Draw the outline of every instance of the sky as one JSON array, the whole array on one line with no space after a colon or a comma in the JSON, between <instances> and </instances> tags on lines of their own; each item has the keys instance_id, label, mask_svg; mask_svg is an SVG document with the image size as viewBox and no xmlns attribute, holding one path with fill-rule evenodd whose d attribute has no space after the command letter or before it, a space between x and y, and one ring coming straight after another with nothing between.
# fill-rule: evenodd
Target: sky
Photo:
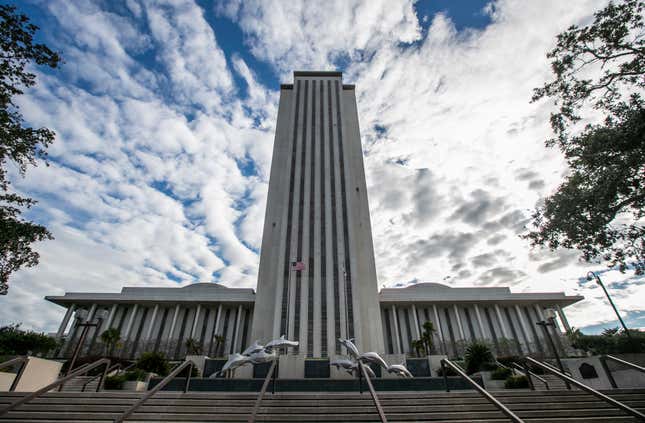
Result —
<instances>
[{"instance_id":1,"label":"sky","mask_svg":"<svg viewBox=\"0 0 645 423\"><path fill-rule=\"evenodd\" d=\"M232 287L255 287L280 84L292 82L293 70L341 70L345 82L356 85L379 287L405 286L418 282L437 282L452 286L508 286L515 292L561 291L584 296L585 300L567 309L570 323L591 333L618 325L600 287L584 278L588 270L599 272L630 327L645 327L645 278L580 261L577 251L532 249L522 238L536 204L555 190L568 170L560 151L543 146L550 133L548 118L555 106L548 100L530 104L532 90L551 78L546 52L553 47L556 35L572 24L586 25L603 0L475 1L342 0L322 2L162 0L91 1L27 0L14 3L41 28L36 39L61 52L65 62L58 70L37 69L38 84L18 100L27 124L52 128L58 136L49 149L49 165L40 164L21 177L13 170L13 189L39 200L26 216L49 227L56 240L39 243L40 265L14 274L8 295L0 298L0 324L19 323L39 331L56 331L64 310L42 298L67 292L118 292L122 286L180 286L197 282L216 282Z\"/></svg>"}]
</instances>

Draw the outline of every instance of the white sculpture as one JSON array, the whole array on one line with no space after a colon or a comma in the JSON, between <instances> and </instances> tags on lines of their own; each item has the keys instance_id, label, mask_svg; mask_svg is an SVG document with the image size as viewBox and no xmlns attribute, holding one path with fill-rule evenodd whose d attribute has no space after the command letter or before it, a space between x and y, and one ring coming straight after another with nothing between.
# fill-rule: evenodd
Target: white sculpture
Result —
<instances>
[{"instance_id":1,"label":"white sculpture","mask_svg":"<svg viewBox=\"0 0 645 423\"><path fill-rule=\"evenodd\" d=\"M329 363L338 369L342 368L352 375L353 371L357 371L359 363L368 364L376 364L385 369L390 373L403 377L412 378L413 376L403 364L388 365L382 357L377 352L368 352L360 354L358 349L353 342L354 339L347 339L339 338L338 340L347 350L352 359L337 359ZM375 374L369 366L365 366L363 367L370 378L374 378Z\"/></svg>"},{"instance_id":2,"label":"white sculpture","mask_svg":"<svg viewBox=\"0 0 645 423\"><path fill-rule=\"evenodd\" d=\"M238 368L247 364L252 364L252 365L268 363L277 360L278 356L277 349L285 347L294 347L300 344L296 341L287 340L283 334L279 339L272 340L265 346L261 345L257 339L254 343L242 352L229 355L229 358L220 371L212 374L209 378L214 378L229 371L233 371Z\"/></svg>"},{"instance_id":3,"label":"white sculpture","mask_svg":"<svg viewBox=\"0 0 645 423\"><path fill-rule=\"evenodd\" d=\"M279 339L275 339L266 344L264 348L267 350L276 349L278 349L284 347L296 347L300 344L299 343L298 341L291 341L286 339L284 334Z\"/></svg>"},{"instance_id":4,"label":"white sculpture","mask_svg":"<svg viewBox=\"0 0 645 423\"><path fill-rule=\"evenodd\" d=\"M215 373L210 376L211 378L215 377L220 374L223 374L228 371L232 371L244 365L251 363L251 359L247 356L237 353L229 355L228 361L224 365L220 371Z\"/></svg>"},{"instance_id":5,"label":"white sculpture","mask_svg":"<svg viewBox=\"0 0 645 423\"><path fill-rule=\"evenodd\" d=\"M334 366L338 369L342 369L341 368L351 375L354 375L354 372L358 372L358 363L349 359L341 358L342 359L337 359L330 362L330 366ZM364 366L363 368L370 378L376 378L375 374L372 369L368 366Z\"/></svg>"},{"instance_id":6,"label":"white sculpture","mask_svg":"<svg viewBox=\"0 0 645 423\"><path fill-rule=\"evenodd\" d=\"M347 350L350 356L355 359L359 359L358 358L360 354L357 347L356 346L353 342L355 338L347 339L339 338L338 340Z\"/></svg>"},{"instance_id":7,"label":"white sculpture","mask_svg":"<svg viewBox=\"0 0 645 423\"><path fill-rule=\"evenodd\" d=\"M241 353L243 355L248 356L259 351L264 350L265 347L260 344L258 340L257 339L254 343Z\"/></svg>"},{"instance_id":8,"label":"white sculpture","mask_svg":"<svg viewBox=\"0 0 645 423\"><path fill-rule=\"evenodd\" d=\"M388 373L392 373L405 378L413 378L413 376L406 367L402 364L395 364L388 367L387 368Z\"/></svg>"},{"instance_id":9,"label":"white sculpture","mask_svg":"<svg viewBox=\"0 0 645 423\"><path fill-rule=\"evenodd\" d=\"M358 360L362 362L367 364L372 363L377 364L386 369L388 368L388 365L380 355L375 352L368 352L361 354L358 356Z\"/></svg>"},{"instance_id":10,"label":"white sculpture","mask_svg":"<svg viewBox=\"0 0 645 423\"><path fill-rule=\"evenodd\" d=\"M261 364L270 362L276 360L278 356L276 350L271 350L267 351L266 348L252 353L248 356L252 364Z\"/></svg>"}]
</instances>

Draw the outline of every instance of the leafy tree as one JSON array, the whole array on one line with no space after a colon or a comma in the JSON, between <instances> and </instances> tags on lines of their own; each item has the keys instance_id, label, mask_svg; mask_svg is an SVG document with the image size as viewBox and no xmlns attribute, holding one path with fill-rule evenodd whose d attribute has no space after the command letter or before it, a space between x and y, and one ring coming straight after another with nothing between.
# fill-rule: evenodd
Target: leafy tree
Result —
<instances>
[{"instance_id":1,"label":"leafy tree","mask_svg":"<svg viewBox=\"0 0 645 423\"><path fill-rule=\"evenodd\" d=\"M11 162L23 176L29 165L35 165L38 158L46 159L46 148L54 139L55 133L47 128L33 128L26 126L15 100L16 96L23 94L23 90L36 84L36 75L27 69L33 64L57 69L61 61L60 56L43 44L34 43L33 37L38 27L30 23L28 17L17 12L15 6L0 5L0 197L0 294L7 294L9 275L24 266L30 267L38 264L39 254L31 249L31 243L53 238L45 227L26 221L20 217L22 208L29 208L34 205L35 201L10 192L7 165Z\"/></svg>"},{"instance_id":2,"label":"leafy tree","mask_svg":"<svg viewBox=\"0 0 645 423\"><path fill-rule=\"evenodd\" d=\"M161 376L166 376L170 371L170 366L168 361L164 354L159 352L143 352L137 361L135 367L139 369L143 370L147 372L155 373Z\"/></svg>"},{"instance_id":3,"label":"leafy tree","mask_svg":"<svg viewBox=\"0 0 645 423\"><path fill-rule=\"evenodd\" d=\"M561 247L579 249L586 261L600 259L625 271L629 260L634 260L637 273L643 273L645 254L645 228L642 221L645 216L645 111L642 93L645 88L645 42L643 14L645 3L641 0L624 0L610 4L596 13L593 23L583 28L572 26L557 36L556 47L546 55L551 61L554 79L534 91L533 102L546 97L553 99L558 108L551 116L551 124L555 137L546 141L547 146L558 146L564 154L571 171L557 191L534 211L532 230L524 236L534 245L546 246L552 249ZM597 124L579 125L584 111L604 115L604 122Z\"/></svg>"},{"instance_id":4,"label":"leafy tree","mask_svg":"<svg viewBox=\"0 0 645 423\"><path fill-rule=\"evenodd\" d=\"M5 326L0 328L0 355L25 355L44 354L58 347L59 343L55 338L48 336L44 334L31 331L22 331L19 324Z\"/></svg>"},{"instance_id":5,"label":"leafy tree","mask_svg":"<svg viewBox=\"0 0 645 423\"><path fill-rule=\"evenodd\" d=\"M110 354L113 349L119 345L121 340L120 331L116 328L111 328L104 331L100 336L101 340L105 346L105 353L106 355Z\"/></svg>"},{"instance_id":6,"label":"leafy tree","mask_svg":"<svg viewBox=\"0 0 645 423\"><path fill-rule=\"evenodd\" d=\"M197 355L201 354L202 349L202 345L201 344L198 340L191 338L190 338L185 341L185 345L187 349L187 353L190 355Z\"/></svg>"}]
</instances>

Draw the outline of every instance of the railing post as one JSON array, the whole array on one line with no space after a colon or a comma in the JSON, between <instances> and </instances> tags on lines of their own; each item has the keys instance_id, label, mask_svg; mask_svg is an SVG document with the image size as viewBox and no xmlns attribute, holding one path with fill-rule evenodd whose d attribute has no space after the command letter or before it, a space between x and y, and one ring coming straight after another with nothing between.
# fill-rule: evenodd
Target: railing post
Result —
<instances>
[{"instance_id":1,"label":"railing post","mask_svg":"<svg viewBox=\"0 0 645 423\"><path fill-rule=\"evenodd\" d=\"M528 382L530 389L534 391L535 390L535 386L534 385L531 377L530 370L526 361L527 360L524 360L523 365L526 377L527 377Z\"/></svg>"},{"instance_id":2,"label":"railing post","mask_svg":"<svg viewBox=\"0 0 645 423\"><path fill-rule=\"evenodd\" d=\"M358 374L359 384L359 393L361 394L363 393L362 388L362 372L363 374L362 367L362 363L359 362Z\"/></svg>"},{"instance_id":3,"label":"railing post","mask_svg":"<svg viewBox=\"0 0 645 423\"><path fill-rule=\"evenodd\" d=\"M192 373L193 365L191 361L188 367L186 380L183 393L187 393L188 391Z\"/></svg>"},{"instance_id":4,"label":"railing post","mask_svg":"<svg viewBox=\"0 0 645 423\"><path fill-rule=\"evenodd\" d=\"M602 354L599 359L602 366L608 378L613 389L617 389L618 388L615 380L606 362L606 356Z\"/></svg>"},{"instance_id":5,"label":"railing post","mask_svg":"<svg viewBox=\"0 0 645 423\"><path fill-rule=\"evenodd\" d=\"M443 358L440 363L441 364L441 368L444 381L445 388L446 392L450 392L449 386L448 383L446 367L444 363L444 362Z\"/></svg>"}]
</instances>

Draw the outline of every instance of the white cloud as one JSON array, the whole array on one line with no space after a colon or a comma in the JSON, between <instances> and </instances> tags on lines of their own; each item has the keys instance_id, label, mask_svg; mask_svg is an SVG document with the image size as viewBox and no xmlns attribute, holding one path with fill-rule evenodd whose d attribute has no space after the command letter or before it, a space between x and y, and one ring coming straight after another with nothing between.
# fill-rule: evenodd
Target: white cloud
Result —
<instances>
[{"instance_id":1,"label":"white cloud","mask_svg":"<svg viewBox=\"0 0 645 423\"><path fill-rule=\"evenodd\" d=\"M21 100L22 110L29 122L54 128L59 136L50 150L53 165L29 170L27 179L15 179L16 188L41 200L34 216L49 225L57 239L40 244L41 265L18 273L0 311L3 324L24 316L25 325L53 331L62 311L43 302L42 295L76 291L118 291L122 285L166 285L215 279L234 286L255 286L279 89L265 84L240 53L227 57L217 42L224 36L209 25L201 8L191 1L128 0L120 12L102 10L98 2L47 2L41 6L56 19L59 30L50 41L63 51L67 62L59 73L39 76L39 85ZM346 62L345 81L356 83L374 236L379 285L418 280L464 285L511 285L514 290L561 291L584 294L588 300L570 310L572 324L579 326L614 319L599 290L590 285L577 285L589 268L568 252L531 251L518 236L534 204L556 187L566 169L559 153L542 145L548 134L549 103L529 104L532 89L550 76L545 54L557 33L573 23L586 22L599 4L590 0L577 2L500 0L487 9L492 22L483 29L457 31L448 14L437 14L423 30L410 1L349 1L321 2L228 2L215 8L218 14L235 20L244 33L249 53L270 65L288 83L292 69L329 69ZM623 310L642 310L643 284L636 279L613 294ZM614 271L602 275L609 285L627 278Z\"/></svg>"}]
</instances>

